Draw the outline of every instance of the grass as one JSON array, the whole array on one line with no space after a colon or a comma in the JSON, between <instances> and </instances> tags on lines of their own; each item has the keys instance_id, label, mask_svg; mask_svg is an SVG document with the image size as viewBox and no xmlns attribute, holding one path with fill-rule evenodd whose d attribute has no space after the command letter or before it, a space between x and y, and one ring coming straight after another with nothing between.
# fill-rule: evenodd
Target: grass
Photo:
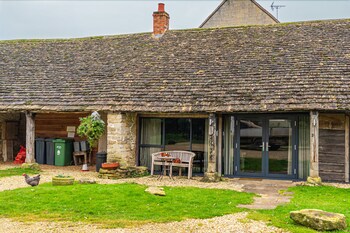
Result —
<instances>
[{"instance_id":1,"label":"grass","mask_svg":"<svg viewBox=\"0 0 350 233\"><path fill-rule=\"evenodd\" d=\"M43 184L34 188L30 187L0 192L0 216L14 218L18 220L43 221L83 221L92 223L101 224L106 227L123 227L135 225L142 223L157 222L178 221L190 218L208 218L243 211L243 209L235 207L239 204L247 204L252 202L254 194L242 193L229 190L205 189L186 187L166 187L164 188L167 195L163 197L155 196L145 192L146 186L135 184L95 185L84 185L76 184L72 186L53 186L50 184Z\"/></svg>"},{"instance_id":2,"label":"grass","mask_svg":"<svg viewBox=\"0 0 350 233\"><path fill-rule=\"evenodd\" d=\"M11 168L4 170L0 170L0 178L14 176L18 176L24 174L22 173L31 174L38 174L38 171L28 168L14 167L16 168Z\"/></svg>"},{"instance_id":3,"label":"grass","mask_svg":"<svg viewBox=\"0 0 350 233\"><path fill-rule=\"evenodd\" d=\"M350 232L350 189L344 189L327 186L316 187L300 186L288 188L288 190L294 193L290 203L280 206L273 210L267 210L253 211L249 214L249 218L256 220L262 220L270 223L275 226L294 232L316 232L316 231L294 224L289 215L290 211L305 209L319 209L332 212L344 214L346 216L348 228L344 231L336 231L339 232Z\"/></svg>"}]
</instances>

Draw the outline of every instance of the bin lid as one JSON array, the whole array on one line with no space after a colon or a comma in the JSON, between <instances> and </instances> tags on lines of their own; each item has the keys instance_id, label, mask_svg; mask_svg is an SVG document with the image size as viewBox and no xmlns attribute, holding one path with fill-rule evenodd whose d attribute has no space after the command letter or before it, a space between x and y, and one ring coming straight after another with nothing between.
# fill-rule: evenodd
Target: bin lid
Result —
<instances>
[{"instance_id":1,"label":"bin lid","mask_svg":"<svg viewBox=\"0 0 350 233\"><path fill-rule=\"evenodd\" d=\"M35 138L35 140L40 141L44 141L46 139L44 138Z\"/></svg>"},{"instance_id":2,"label":"bin lid","mask_svg":"<svg viewBox=\"0 0 350 233\"><path fill-rule=\"evenodd\" d=\"M52 142L53 142L54 139L55 141L55 138L46 138L45 141Z\"/></svg>"},{"instance_id":3,"label":"bin lid","mask_svg":"<svg viewBox=\"0 0 350 233\"><path fill-rule=\"evenodd\" d=\"M61 143L70 142L72 141L72 139L68 139L58 138L59 139L54 139L53 142L57 142Z\"/></svg>"},{"instance_id":4,"label":"bin lid","mask_svg":"<svg viewBox=\"0 0 350 233\"><path fill-rule=\"evenodd\" d=\"M101 156L99 155L106 156L107 154L107 152L101 151L103 152L99 152L95 154L98 156Z\"/></svg>"}]
</instances>

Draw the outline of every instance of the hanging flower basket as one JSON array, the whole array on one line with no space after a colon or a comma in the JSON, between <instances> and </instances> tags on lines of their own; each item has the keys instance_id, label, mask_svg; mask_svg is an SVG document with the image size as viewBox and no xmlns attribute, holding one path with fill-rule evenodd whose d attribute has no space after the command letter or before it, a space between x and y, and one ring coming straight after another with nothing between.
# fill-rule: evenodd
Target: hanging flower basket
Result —
<instances>
[{"instance_id":1,"label":"hanging flower basket","mask_svg":"<svg viewBox=\"0 0 350 233\"><path fill-rule=\"evenodd\" d=\"M59 176L52 177L52 185L56 186L60 186L73 185L74 183L75 178L71 176L63 176L59 175Z\"/></svg>"}]
</instances>

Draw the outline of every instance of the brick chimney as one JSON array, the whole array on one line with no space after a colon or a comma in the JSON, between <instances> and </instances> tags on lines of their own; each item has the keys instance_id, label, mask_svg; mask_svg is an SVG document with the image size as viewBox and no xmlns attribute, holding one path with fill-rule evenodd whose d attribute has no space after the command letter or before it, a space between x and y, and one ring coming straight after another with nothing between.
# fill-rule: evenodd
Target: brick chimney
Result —
<instances>
[{"instance_id":1,"label":"brick chimney","mask_svg":"<svg viewBox=\"0 0 350 233\"><path fill-rule=\"evenodd\" d=\"M158 36L162 36L169 28L169 19L170 19L169 15L164 9L164 3L159 3L158 6L158 11L154 12L153 13L153 35Z\"/></svg>"}]
</instances>

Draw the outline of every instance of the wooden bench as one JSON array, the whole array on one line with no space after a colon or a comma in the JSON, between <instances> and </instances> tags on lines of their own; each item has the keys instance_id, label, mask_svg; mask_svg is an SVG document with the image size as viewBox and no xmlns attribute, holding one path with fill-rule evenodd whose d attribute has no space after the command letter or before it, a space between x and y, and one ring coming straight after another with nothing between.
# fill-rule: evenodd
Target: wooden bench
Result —
<instances>
[{"instance_id":1,"label":"wooden bench","mask_svg":"<svg viewBox=\"0 0 350 233\"><path fill-rule=\"evenodd\" d=\"M188 178L189 180L192 176L193 160L195 156L195 153L187 151L163 151L161 152L153 153L152 156L151 171L151 175L153 175L154 171L154 166L157 165L164 165L164 162L160 160L161 154L162 153L166 153L173 157L180 159L179 163L172 162L172 166L175 167L179 167L179 174L181 177L181 168L188 168Z\"/></svg>"}]
</instances>

